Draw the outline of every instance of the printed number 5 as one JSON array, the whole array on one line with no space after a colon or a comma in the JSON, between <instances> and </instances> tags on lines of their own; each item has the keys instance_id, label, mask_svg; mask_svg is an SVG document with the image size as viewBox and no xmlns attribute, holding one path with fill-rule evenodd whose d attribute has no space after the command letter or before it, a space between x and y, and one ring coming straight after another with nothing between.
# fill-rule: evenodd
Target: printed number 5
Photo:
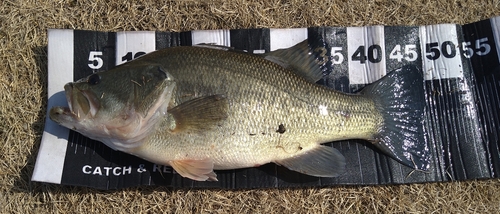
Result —
<instances>
[{"instance_id":1,"label":"printed number 5","mask_svg":"<svg viewBox=\"0 0 500 214\"><path fill-rule=\"evenodd\" d=\"M343 62L344 58L344 57L341 52L342 51L342 47L333 47L331 48L332 58L332 63L335 64L341 64Z\"/></svg>"},{"instance_id":2,"label":"printed number 5","mask_svg":"<svg viewBox=\"0 0 500 214\"><path fill-rule=\"evenodd\" d=\"M89 55L89 59L88 59L90 63L87 65L92 69L99 69L103 66L103 62L102 58L98 57L102 55L102 52L100 51L91 51Z\"/></svg>"}]
</instances>

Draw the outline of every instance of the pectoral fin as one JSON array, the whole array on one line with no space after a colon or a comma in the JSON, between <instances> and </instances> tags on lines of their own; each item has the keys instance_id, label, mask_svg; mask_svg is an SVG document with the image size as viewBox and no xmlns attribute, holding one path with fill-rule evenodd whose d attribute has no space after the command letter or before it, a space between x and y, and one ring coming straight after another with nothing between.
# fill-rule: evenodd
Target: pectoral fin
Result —
<instances>
[{"instance_id":1,"label":"pectoral fin","mask_svg":"<svg viewBox=\"0 0 500 214\"><path fill-rule=\"evenodd\" d=\"M206 159L202 160L181 160L171 161L170 164L176 172L180 174L182 177L186 177L198 181L218 181L216 175L213 171L214 165L212 159Z\"/></svg>"},{"instance_id":2,"label":"pectoral fin","mask_svg":"<svg viewBox=\"0 0 500 214\"><path fill-rule=\"evenodd\" d=\"M215 127L220 124L220 122L226 119L228 114L228 101L224 96L220 95L213 95L211 96L201 97L183 103L167 111L174 117L175 121L175 127L172 131L180 131L187 130L198 131L210 129Z\"/></svg>"},{"instance_id":3,"label":"pectoral fin","mask_svg":"<svg viewBox=\"0 0 500 214\"><path fill-rule=\"evenodd\" d=\"M317 147L310 150L304 153L297 155L293 157L281 160L276 161L274 162L278 164L286 167L291 170L296 171L301 173L318 177L336 177L344 173L346 164L344 156L336 149L328 146L318 145Z\"/></svg>"}]
</instances>

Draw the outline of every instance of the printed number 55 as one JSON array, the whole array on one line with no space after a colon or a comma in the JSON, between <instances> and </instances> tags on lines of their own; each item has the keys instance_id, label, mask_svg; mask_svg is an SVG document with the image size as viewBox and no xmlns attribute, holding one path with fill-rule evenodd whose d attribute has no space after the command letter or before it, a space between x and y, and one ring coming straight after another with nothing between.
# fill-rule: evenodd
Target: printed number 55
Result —
<instances>
[{"instance_id":1,"label":"printed number 55","mask_svg":"<svg viewBox=\"0 0 500 214\"><path fill-rule=\"evenodd\" d=\"M474 53L478 55L478 56L482 56L486 55L491 51L491 47L488 42L488 38L486 37L483 38L475 40L475 50L472 46L471 48L472 45L470 41L464 42L462 44L462 48L464 52L464 56L467 58L471 58L474 54Z\"/></svg>"}]
</instances>

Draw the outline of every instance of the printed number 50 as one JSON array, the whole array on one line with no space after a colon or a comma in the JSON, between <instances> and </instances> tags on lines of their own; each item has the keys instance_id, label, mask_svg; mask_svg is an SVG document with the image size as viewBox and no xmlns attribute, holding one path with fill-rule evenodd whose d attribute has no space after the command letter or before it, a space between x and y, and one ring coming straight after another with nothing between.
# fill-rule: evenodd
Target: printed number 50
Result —
<instances>
[{"instance_id":1,"label":"printed number 50","mask_svg":"<svg viewBox=\"0 0 500 214\"><path fill-rule=\"evenodd\" d=\"M92 69L100 69L103 65L103 60L98 56L102 56L102 52L100 51L91 51L88 59L90 63L87 65Z\"/></svg>"}]
</instances>

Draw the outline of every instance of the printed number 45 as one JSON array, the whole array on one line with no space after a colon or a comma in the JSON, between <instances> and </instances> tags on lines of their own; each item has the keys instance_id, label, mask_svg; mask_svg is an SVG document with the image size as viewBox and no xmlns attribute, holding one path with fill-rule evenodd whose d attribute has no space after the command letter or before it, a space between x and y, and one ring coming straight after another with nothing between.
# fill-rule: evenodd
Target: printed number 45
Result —
<instances>
[{"instance_id":1,"label":"printed number 45","mask_svg":"<svg viewBox=\"0 0 500 214\"><path fill-rule=\"evenodd\" d=\"M395 59L399 62L400 62L404 59L407 61L415 61L418 57L417 48L416 50L416 45L412 44L405 45L404 48L404 55L401 49L401 44L400 46L399 44L395 46L389 55L390 60L391 59Z\"/></svg>"}]
</instances>

